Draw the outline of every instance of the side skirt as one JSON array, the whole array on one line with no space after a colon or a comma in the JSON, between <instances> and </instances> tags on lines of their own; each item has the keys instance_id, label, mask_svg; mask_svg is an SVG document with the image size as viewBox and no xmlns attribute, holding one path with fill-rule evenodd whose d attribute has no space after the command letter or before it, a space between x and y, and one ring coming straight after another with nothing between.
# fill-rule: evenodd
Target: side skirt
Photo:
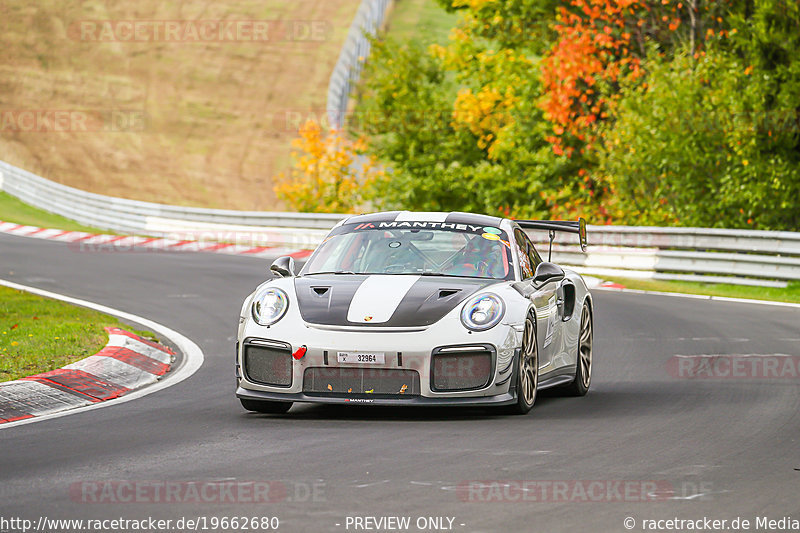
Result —
<instances>
[{"instance_id":1,"label":"side skirt","mask_svg":"<svg viewBox=\"0 0 800 533\"><path fill-rule=\"evenodd\" d=\"M545 376L540 376L539 386L539 390L543 390L562 385L568 384L574 380L577 367L573 365L573 366L562 367L549 373Z\"/></svg>"}]
</instances>

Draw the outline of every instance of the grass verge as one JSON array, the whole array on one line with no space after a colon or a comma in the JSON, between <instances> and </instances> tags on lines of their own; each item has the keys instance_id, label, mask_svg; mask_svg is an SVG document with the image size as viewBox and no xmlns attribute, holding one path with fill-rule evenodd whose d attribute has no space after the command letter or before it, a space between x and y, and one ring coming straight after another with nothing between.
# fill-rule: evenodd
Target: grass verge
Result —
<instances>
[{"instance_id":1,"label":"grass verge","mask_svg":"<svg viewBox=\"0 0 800 533\"><path fill-rule=\"evenodd\" d=\"M786 288L757 287L723 284L676 281L648 280L621 278L605 278L604 279L618 283L630 289L704 295L796 303L800 303L800 282L790 282Z\"/></svg>"},{"instance_id":2,"label":"grass verge","mask_svg":"<svg viewBox=\"0 0 800 533\"><path fill-rule=\"evenodd\" d=\"M0 221L46 228L54 228L71 231L81 231L93 233L113 233L111 232L102 230L82 225L74 221L31 206L12 196L7 193L0 191Z\"/></svg>"},{"instance_id":3,"label":"grass verge","mask_svg":"<svg viewBox=\"0 0 800 533\"><path fill-rule=\"evenodd\" d=\"M0 286L0 382L11 380L56 369L94 354L104 347L109 338L103 327L120 327L146 338L155 339L152 333L134 329L115 318L93 310L38 296L22 291Z\"/></svg>"},{"instance_id":4,"label":"grass verge","mask_svg":"<svg viewBox=\"0 0 800 533\"><path fill-rule=\"evenodd\" d=\"M454 13L449 13L433 0L398 0L389 17L387 24L389 36L401 41L414 40L427 44L446 44L451 29L456 26L459 16Z\"/></svg>"}]
</instances>

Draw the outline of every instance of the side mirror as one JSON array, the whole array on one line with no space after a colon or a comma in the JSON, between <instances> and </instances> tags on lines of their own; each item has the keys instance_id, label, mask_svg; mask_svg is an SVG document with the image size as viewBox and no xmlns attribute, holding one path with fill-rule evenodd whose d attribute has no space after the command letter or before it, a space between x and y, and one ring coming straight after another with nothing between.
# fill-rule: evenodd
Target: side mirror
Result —
<instances>
[{"instance_id":1,"label":"side mirror","mask_svg":"<svg viewBox=\"0 0 800 533\"><path fill-rule=\"evenodd\" d=\"M540 286L552 281L559 281L565 278L565 273L563 269L554 263L548 262L542 262L537 267L532 282Z\"/></svg>"},{"instance_id":2,"label":"side mirror","mask_svg":"<svg viewBox=\"0 0 800 533\"><path fill-rule=\"evenodd\" d=\"M271 265L269 270L276 275L280 277L295 277L295 263L293 258L289 256L283 256L276 259Z\"/></svg>"}]
</instances>

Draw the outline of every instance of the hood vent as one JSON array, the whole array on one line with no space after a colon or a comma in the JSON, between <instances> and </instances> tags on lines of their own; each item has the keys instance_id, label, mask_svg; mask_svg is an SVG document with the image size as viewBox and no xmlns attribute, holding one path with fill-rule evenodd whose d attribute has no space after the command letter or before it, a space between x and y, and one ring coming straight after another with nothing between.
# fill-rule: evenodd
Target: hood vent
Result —
<instances>
[{"instance_id":1,"label":"hood vent","mask_svg":"<svg viewBox=\"0 0 800 533\"><path fill-rule=\"evenodd\" d=\"M454 295L460 292L462 290L460 289L440 289L439 292L438 298L441 299L449 297Z\"/></svg>"},{"instance_id":2,"label":"hood vent","mask_svg":"<svg viewBox=\"0 0 800 533\"><path fill-rule=\"evenodd\" d=\"M315 295L319 297L323 297L327 295L330 289L330 287L311 287L312 291Z\"/></svg>"}]
</instances>

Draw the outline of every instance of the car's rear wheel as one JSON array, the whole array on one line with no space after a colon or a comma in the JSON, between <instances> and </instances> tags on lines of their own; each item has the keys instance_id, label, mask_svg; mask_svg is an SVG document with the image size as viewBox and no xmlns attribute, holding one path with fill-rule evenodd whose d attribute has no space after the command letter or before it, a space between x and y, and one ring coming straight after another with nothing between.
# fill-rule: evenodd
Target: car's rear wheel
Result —
<instances>
[{"instance_id":1,"label":"car's rear wheel","mask_svg":"<svg viewBox=\"0 0 800 533\"><path fill-rule=\"evenodd\" d=\"M292 402L264 401L260 400L240 399L243 408L249 411L270 414L282 414L288 412L292 405Z\"/></svg>"},{"instance_id":2,"label":"car's rear wheel","mask_svg":"<svg viewBox=\"0 0 800 533\"><path fill-rule=\"evenodd\" d=\"M582 311L578 341L578 345L576 371L575 379L565 388L565 393L572 396L583 396L588 392L591 382L593 355L592 351L593 345L593 323L591 310L588 305L585 305Z\"/></svg>"},{"instance_id":3,"label":"car's rear wheel","mask_svg":"<svg viewBox=\"0 0 800 533\"><path fill-rule=\"evenodd\" d=\"M536 329L534 317L529 313L525 321L521 351L517 363L517 383L516 387L517 397L517 402L506 409L509 414L527 414L534 405L538 391L538 351L536 339Z\"/></svg>"}]
</instances>

